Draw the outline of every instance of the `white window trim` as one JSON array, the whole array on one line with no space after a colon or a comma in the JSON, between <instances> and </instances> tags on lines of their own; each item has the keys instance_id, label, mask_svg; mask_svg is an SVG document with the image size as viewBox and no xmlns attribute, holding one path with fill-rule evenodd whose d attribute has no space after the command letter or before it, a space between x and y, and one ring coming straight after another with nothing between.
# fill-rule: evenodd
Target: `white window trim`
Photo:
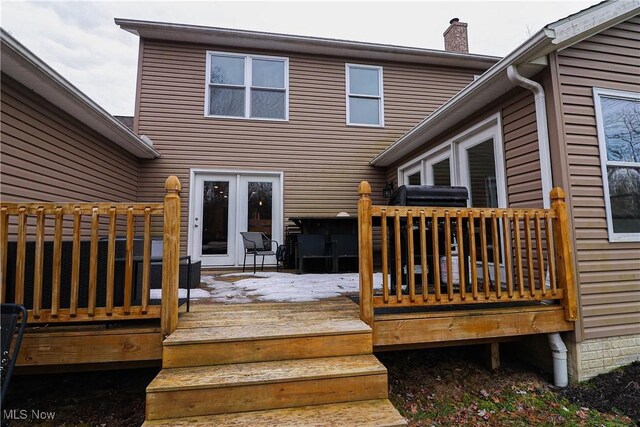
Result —
<instances>
[{"instance_id":1,"label":"white window trim","mask_svg":"<svg viewBox=\"0 0 640 427\"><path fill-rule=\"evenodd\" d=\"M285 122L289 120L289 57L283 57L269 56L217 51L206 51L206 58L205 89L204 117L245 120L272 121L278 121ZM245 113L244 117L209 114L210 88L213 85L210 83L211 65L211 57L215 55L239 58L244 58L245 62L244 67L244 85L229 85L227 86L243 87L245 90ZM284 68L285 118L267 118L251 117L251 89L260 89L283 90L278 88L268 88L252 86L252 60L259 59L279 61L284 61Z\"/></svg>"},{"instance_id":2,"label":"white window trim","mask_svg":"<svg viewBox=\"0 0 640 427\"><path fill-rule=\"evenodd\" d=\"M425 183L424 182L424 169L423 164L424 163L421 162L403 170L402 179L398 181L402 183L399 185L409 185L409 177L417 173L420 173L421 184Z\"/></svg>"},{"instance_id":3,"label":"white window trim","mask_svg":"<svg viewBox=\"0 0 640 427\"><path fill-rule=\"evenodd\" d=\"M452 155L450 149L444 149L434 155L423 160L424 166L425 175L426 179L425 180L427 185L435 185L434 182L435 180L433 170L433 166L438 163L442 162L444 160L449 159L450 174L449 178L451 183L454 182L453 176L454 170L452 166Z\"/></svg>"},{"instance_id":4,"label":"white window trim","mask_svg":"<svg viewBox=\"0 0 640 427\"><path fill-rule=\"evenodd\" d=\"M384 101L383 78L383 66L377 66L349 63L345 63L345 79L346 109L346 123L348 126L384 128ZM358 94L350 95L350 75L349 71L350 67L369 69L374 69L378 71L379 96L371 96ZM374 124L352 123L350 119L350 96L362 98L376 99L380 99L379 110L380 124Z\"/></svg>"},{"instance_id":5,"label":"white window trim","mask_svg":"<svg viewBox=\"0 0 640 427\"><path fill-rule=\"evenodd\" d=\"M450 159L451 181L452 186L466 185L462 179L464 175L458 163L458 152L460 145L470 146L484 141L490 138L494 139L494 159L496 171L496 178L498 202L498 207L503 208L508 207L508 202L506 186L506 175L504 155L504 145L502 133L502 122L500 113L496 113L486 119L470 127L453 137L402 165L398 169L398 181L401 186L404 182L405 171L410 170L420 163L422 170L422 176L425 177L425 164L435 159L441 160L448 155Z\"/></svg>"},{"instance_id":6,"label":"white window trim","mask_svg":"<svg viewBox=\"0 0 640 427\"><path fill-rule=\"evenodd\" d=\"M640 93L615 90L594 87L593 92L598 141L600 157L602 184L603 188L608 236L610 242L640 242L640 233L616 233L613 228L612 211L607 173L607 166L619 166L638 167L638 163L629 162L608 161L604 128L604 124L601 103L601 97L608 97L621 98L633 100L640 100Z\"/></svg>"}]
</instances>

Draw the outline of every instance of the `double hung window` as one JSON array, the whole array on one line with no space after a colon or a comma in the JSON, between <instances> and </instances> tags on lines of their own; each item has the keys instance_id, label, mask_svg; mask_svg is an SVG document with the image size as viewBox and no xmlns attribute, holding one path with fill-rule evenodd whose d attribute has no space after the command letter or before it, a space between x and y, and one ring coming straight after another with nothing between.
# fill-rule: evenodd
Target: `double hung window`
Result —
<instances>
[{"instance_id":1,"label":"double hung window","mask_svg":"<svg viewBox=\"0 0 640 427\"><path fill-rule=\"evenodd\" d=\"M383 82L382 67L377 66L346 64L346 71L347 113L347 125L375 126L380 127L384 126L383 89Z\"/></svg>"},{"instance_id":2,"label":"double hung window","mask_svg":"<svg viewBox=\"0 0 640 427\"><path fill-rule=\"evenodd\" d=\"M216 52L209 52L207 60L206 116L229 117L274 120L288 120L288 58L267 57Z\"/></svg>"},{"instance_id":3,"label":"double hung window","mask_svg":"<svg viewBox=\"0 0 640 427\"><path fill-rule=\"evenodd\" d=\"M606 212L609 237L609 241L640 241L640 93L635 93L593 88L594 97Z\"/></svg>"}]
</instances>

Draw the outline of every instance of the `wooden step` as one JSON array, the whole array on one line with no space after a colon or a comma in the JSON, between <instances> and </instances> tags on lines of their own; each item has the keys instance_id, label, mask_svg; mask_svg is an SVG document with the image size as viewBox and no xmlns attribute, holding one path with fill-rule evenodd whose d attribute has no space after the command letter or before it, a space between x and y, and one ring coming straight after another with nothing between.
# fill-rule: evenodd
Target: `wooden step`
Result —
<instances>
[{"instance_id":1,"label":"wooden step","mask_svg":"<svg viewBox=\"0 0 640 427\"><path fill-rule=\"evenodd\" d=\"M163 369L147 388L147 420L238 412L387 398L387 369L371 354L365 355L236 364L168 369Z\"/></svg>"},{"instance_id":2,"label":"wooden step","mask_svg":"<svg viewBox=\"0 0 640 427\"><path fill-rule=\"evenodd\" d=\"M175 331L163 342L163 368L168 368L280 360L303 358L326 357L365 354L372 354L372 332L370 327L358 319L345 318L307 319L303 316L297 319L289 318L282 322L271 320L249 324L236 324L202 327L180 328Z\"/></svg>"},{"instance_id":3,"label":"wooden step","mask_svg":"<svg viewBox=\"0 0 640 427\"><path fill-rule=\"evenodd\" d=\"M144 422L143 427L193 426L197 427L220 426L238 427L243 426L276 426L280 427L295 426L333 426L348 425L352 427L387 427L406 426L407 424L405 420L387 399L361 401L280 409L182 418L177 418L148 421Z\"/></svg>"}]
</instances>

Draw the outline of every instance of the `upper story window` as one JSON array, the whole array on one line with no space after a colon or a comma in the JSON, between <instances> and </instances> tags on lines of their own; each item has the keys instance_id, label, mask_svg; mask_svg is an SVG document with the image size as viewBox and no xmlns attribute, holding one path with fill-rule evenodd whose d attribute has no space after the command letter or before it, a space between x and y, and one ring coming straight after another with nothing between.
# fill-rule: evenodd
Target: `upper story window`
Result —
<instances>
[{"instance_id":1,"label":"upper story window","mask_svg":"<svg viewBox=\"0 0 640 427\"><path fill-rule=\"evenodd\" d=\"M593 88L594 97L605 201L609 241L640 241L640 93L635 93Z\"/></svg>"},{"instance_id":2,"label":"upper story window","mask_svg":"<svg viewBox=\"0 0 640 427\"><path fill-rule=\"evenodd\" d=\"M383 67L375 66L350 64L346 64L347 119L347 125L354 125L371 126L384 127L383 82Z\"/></svg>"},{"instance_id":3,"label":"upper story window","mask_svg":"<svg viewBox=\"0 0 640 427\"><path fill-rule=\"evenodd\" d=\"M205 98L205 116L227 117L274 120L288 120L288 59L284 58L237 54L218 52L207 52L207 88Z\"/></svg>"}]
</instances>

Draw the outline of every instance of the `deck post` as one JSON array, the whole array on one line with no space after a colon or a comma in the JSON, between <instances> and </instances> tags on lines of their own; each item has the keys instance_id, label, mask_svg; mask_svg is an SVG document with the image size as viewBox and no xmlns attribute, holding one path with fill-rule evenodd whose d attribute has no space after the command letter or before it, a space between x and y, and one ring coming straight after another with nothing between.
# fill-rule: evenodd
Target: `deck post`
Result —
<instances>
[{"instance_id":1,"label":"deck post","mask_svg":"<svg viewBox=\"0 0 640 427\"><path fill-rule=\"evenodd\" d=\"M360 319L370 326L373 326L373 264L372 219L371 212L372 202L370 197L371 193L371 185L366 181L362 181L358 188L359 197L358 210L359 275L360 295Z\"/></svg>"},{"instance_id":2,"label":"deck post","mask_svg":"<svg viewBox=\"0 0 640 427\"><path fill-rule=\"evenodd\" d=\"M559 284L564 284L563 297L563 304L565 311L565 317L567 321L576 321L578 316L577 312L576 289L574 270L573 252L570 238L569 227L569 220L567 208L565 201L565 193L562 188L558 187L551 190L551 208L556 212L556 218L553 227L553 236L554 234L556 264L558 272L557 276Z\"/></svg>"},{"instance_id":3,"label":"deck post","mask_svg":"<svg viewBox=\"0 0 640 427\"><path fill-rule=\"evenodd\" d=\"M165 183L166 194L164 200L164 222L162 276L161 331L164 339L169 335L177 328L178 320L178 301L180 234L180 212L181 206L180 196L181 184L176 176L169 176Z\"/></svg>"}]
</instances>

